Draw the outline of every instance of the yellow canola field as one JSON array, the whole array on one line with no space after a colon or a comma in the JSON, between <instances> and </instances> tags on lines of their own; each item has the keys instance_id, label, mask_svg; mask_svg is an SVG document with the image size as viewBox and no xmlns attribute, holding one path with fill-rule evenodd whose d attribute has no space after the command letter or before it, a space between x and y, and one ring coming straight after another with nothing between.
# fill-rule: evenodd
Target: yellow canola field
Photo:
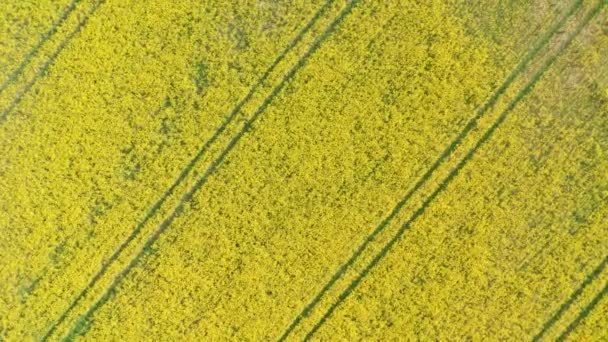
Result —
<instances>
[{"instance_id":1,"label":"yellow canola field","mask_svg":"<svg viewBox=\"0 0 608 342\"><path fill-rule=\"evenodd\" d=\"M451 16L452 8L443 4L380 4L362 1L356 5L333 34L306 63L298 74L229 154L215 175L211 176L156 243L151 245L140 263L114 286L75 326L89 339L148 336L257 339L279 337L299 311L352 250L430 165L442 147L449 143L474 111L491 94L495 74L502 80L510 70L497 67L507 59L511 70L526 51L510 54L493 45L481 34L466 36L467 28L476 26L475 16L463 17ZM546 29L556 15L546 17ZM541 30L529 40L536 40L545 30ZM417 24L404 27L403 21Z\"/></svg>"},{"instance_id":2,"label":"yellow canola field","mask_svg":"<svg viewBox=\"0 0 608 342\"><path fill-rule=\"evenodd\" d=\"M42 1L4 1L0 2L0 47L0 89L5 88L11 75L20 67L18 61L22 61L46 39L48 34L61 22L64 15L71 12L72 6L78 1L64 0L46 0Z\"/></svg>"},{"instance_id":3,"label":"yellow canola field","mask_svg":"<svg viewBox=\"0 0 608 342\"><path fill-rule=\"evenodd\" d=\"M608 320L599 307L584 325L568 327L603 292L608 281L608 201L608 93L608 36L603 32L608 15L605 10L582 32L530 94L510 115L502 125L420 217L410 227L384 258L376 264L322 326L315 337L321 340L338 336L345 339L384 339L401 338L422 339L434 335L441 340L518 340L570 338L574 341L598 339L608 328ZM568 329L574 330L570 336L563 333Z\"/></svg>"},{"instance_id":4,"label":"yellow canola field","mask_svg":"<svg viewBox=\"0 0 608 342\"><path fill-rule=\"evenodd\" d=\"M315 338L324 340L383 339L519 339L568 337L574 340L599 338L606 328L608 225L608 58L607 11L603 9L562 53L557 47L595 5L606 1L483 1L476 5L461 1L374 1L370 0L198 2L83 0L77 6L5 93L0 93L0 160L0 340L254 340ZM531 91L390 250L363 278L354 282L374 256L466 153L537 70L555 52L561 55ZM38 10L10 1L0 5L0 13L35 11L37 23L1 45L0 76L7 80L40 36L71 4L59 1ZM489 102L488 112L464 137L460 135ZM0 29L9 33L16 28L3 16ZM404 196L414 188L418 192L401 206ZM372 231L386 222L386 228L376 236Z\"/></svg>"},{"instance_id":5,"label":"yellow canola field","mask_svg":"<svg viewBox=\"0 0 608 342\"><path fill-rule=\"evenodd\" d=\"M194 1L175 4L163 1L104 1L78 34L69 42L55 62L0 126L1 173L0 212L2 270L0 277L2 304L0 310L2 336L10 339L41 338L73 303L87 300L81 294L131 233L145 218L204 142L209 139L238 101L246 97L249 90L323 4L303 1L286 4L251 2L219 7Z\"/></svg>"}]
</instances>

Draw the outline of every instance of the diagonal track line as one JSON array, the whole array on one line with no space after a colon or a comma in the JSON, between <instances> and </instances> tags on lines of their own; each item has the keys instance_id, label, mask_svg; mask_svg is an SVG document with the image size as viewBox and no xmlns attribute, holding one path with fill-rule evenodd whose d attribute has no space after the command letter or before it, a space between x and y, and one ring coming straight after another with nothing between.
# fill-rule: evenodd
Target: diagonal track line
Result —
<instances>
[{"instance_id":1,"label":"diagonal track line","mask_svg":"<svg viewBox=\"0 0 608 342\"><path fill-rule=\"evenodd\" d=\"M17 105L21 102L23 98L31 89L46 73L48 69L54 62L58 56L69 43L82 29L87 23L91 15L93 15L99 7L106 0L99 0L93 5L89 11L76 27L53 52L48 59L37 72L32 80L26 84L22 91L18 93L16 97L6 109L0 113L0 124L5 121L9 113L13 111Z\"/></svg>"},{"instance_id":2,"label":"diagonal track line","mask_svg":"<svg viewBox=\"0 0 608 342\"><path fill-rule=\"evenodd\" d=\"M587 274L584 280L578 288L570 295L566 301L562 303L558 309L543 325L540 332L534 336L533 341L540 341L549 329L551 329L555 324L568 310L576 300L580 297L583 292L604 270L608 264L608 254L602 261L594 270Z\"/></svg>"},{"instance_id":3,"label":"diagonal track line","mask_svg":"<svg viewBox=\"0 0 608 342\"><path fill-rule=\"evenodd\" d=\"M410 227L413 222L419 217L439 194L446 189L449 184L483 144L489 140L496 130L504 121L508 115L525 96L531 92L535 85L549 68L580 32L589 22L598 13L605 3L602 0L589 12L576 29L560 47L558 51L553 55L542 65L540 69L508 105L489 129L484 134L481 138L457 165L451 170L449 174L414 213L401 227L397 233L381 250L340 295L337 301L333 303L322 317L306 336L304 340L309 340L327 320L335 310L352 292L367 275L386 255Z\"/></svg>"},{"instance_id":4,"label":"diagonal track line","mask_svg":"<svg viewBox=\"0 0 608 342\"><path fill-rule=\"evenodd\" d=\"M183 211L185 204L189 202L200 188L205 184L208 179L220 166L229 153L246 133L251 130L252 126L259 117L268 107L276 96L284 89L287 84L306 63L308 59L312 56L325 40L330 36L349 13L351 12L358 0L351 0L341 11L334 20L318 38L313 43L309 49L298 61L274 88L270 94L253 114L245 123L242 128L230 141L221 153L211 164L205 171L188 192L183 195L179 203L169 216L162 222L146 241L144 245L138 253L120 273L115 278L102 297L90 307L88 311L82 316L78 320L65 339L70 340L79 334L88 320L109 298L116 290L116 288L132 268L136 266L140 259L151 246L157 241L160 236ZM51 334L47 334L47 338Z\"/></svg>"},{"instance_id":5,"label":"diagonal track line","mask_svg":"<svg viewBox=\"0 0 608 342\"><path fill-rule=\"evenodd\" d=\"M576 328L595 308L600 301L608 294L608 282L604 287L592 300L588 305L584 307L576 318L570 323L566 329L557 339L557 341L564 341Z\"/></svg>"},{"instance_id":6,"label":"diagonal track line","mask_svg":"<svg viewBox=\"0 0 608 342\"><path fill-rule=\"evenodd\" d=\"M297 35L277 57L258 80L250 89L244 98L240 100L237 104L225 118L221 125L215 130L213 135L203 144L172 184L161 196L145 214L127 238L119 246L91 279L79 294L75 298L68 307L46 333L42 340L47 339L66 318L69 314L88 292L101 278L106 273L108 268L117 260L127 247L141 232L143 228L151 218L155 216L158 211L179 185L183 182L194 167L209 149L238 115L241 111L243 106L248 103L261 86L265 83L277 66L285 57L303 38L320 18L336 0L327 0L317 11Z\"/></svg>"},{"instance_id":7,"label":"diagonal track line","mask_svg":"<svg viewBox=\"0 0 608 342\"><path fill-rule=\"evenodd\" d=\"M11 83L15 81L16 78L20 76L25 68L30 62L32 58L36 56L41 47L57 32L57 30L64 22L71 13L82 0L73 0L65 9L62 13L60 17L54 22L49 30L43 34L41 38L38 42L27 54L17 68L12 72L8 78L0 87L0 95Z\"/></svg>"},{"instance_id":8,"label":"diagonal track line","mask_svg":"<svg viewBox=\"0 0 608 342\"><path fill-rule=\"evenodd\" d=\"M444 163L462 141L477 125L479 120L495 105L498 100L511 84L523 71L532 60L538 53L549 41L558 30L563 26L570 16L580 9L582 2L581 0L576 0L565 15L553 26L548 31L524 57L502 84L484 105L477 111L476 115L472 118L458 135L446 148L429 169L398 203L390 213L374 230L356 250L346 263L342 264L325 285L304 309L299 313L279 339L279 341L285 340L303 319L309 315L322 298L341 277L356 261L367 247L389 224L417 191L428 181L439 166Z\"/></svg>"}]
</instances>

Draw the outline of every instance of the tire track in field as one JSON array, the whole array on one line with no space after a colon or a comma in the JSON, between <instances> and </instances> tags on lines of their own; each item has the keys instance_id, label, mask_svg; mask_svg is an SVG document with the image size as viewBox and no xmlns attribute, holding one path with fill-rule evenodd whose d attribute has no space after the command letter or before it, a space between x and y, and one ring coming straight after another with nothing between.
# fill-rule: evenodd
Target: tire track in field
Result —
<instances>
[{"instance_id":1,"label":"tire track in field","mask_svg":"<svg viewBox=\"0 0 608 342\"><path fill-rule=\"evenodd\" d=\"M41 340L47 340L54 332L58 326L64 322L67 316L105 274L107 270L120 256L128 246L141 232L150 219L154 217L169 197L172 196L177 187L185 180L195 166L215 142L219 138L238 115L241 111L243 106L249 102L253 96L266 81L277 66L285 57L302 39L327 10L335 0L327 0L317 11L309 21L283 51L279 54L254 85L250 89L244 98L242 98L226 117L210 138L200 147L196 154L181 171L179 175L171 185L145 214L130 234L119 246L71 303L68 307L54 323Z\"/></svg>"},{"instance_id":2,"label":"tire track in field","mask_svg":"<svg viewBox=\"0 0 608 342\"><path fill-rule=\"evenodd\" d=\"M559 341L564 341L576 328L595 308L600 301L608 294L608 282L603 288L593 299L588 305L583 308L579 314L569 325L566 329L557 339Z\"/></svg>"},{"instance_id":3,"label":"tire track in field","mask_svg":"<svg viewBox=\"0 0 608 342\"><path fill-rule=\"evenodd\" d=\"M81 333L85 324L96 310L106 302L122 280L138 263L141 258L150 247L181 213L185 205L206 182L209 177L218 169L228 154L236 145L245 134L251 130L253 124L257 119L267 108L288 83L320 46L335 30L347 15L351 12L358 0L351 0L341 11L320 36L315 39L311 46L273 89L257 109L244 124L240 131L232 138L219 155L206 169L191 188L183 195L177 205L170 214L147 239L144 245L137 254L128 264L114 279L101 298L93 304L85 314L81 316L64 339L71 339ZM271 66L273 68L281 61L287 52L301 40L303 35L308 31L335 0L328 0L305 27L296 38ZM77 303L74 302L42 339L46 341ZM106 262L102 272L94 277L95 282L101 277L110 264ZM181 182L195 163L189 163L190 168L178 178ZM238 109L232 112L234 118L246 101L241 101ZM126 243L115 256L112 261L117 259L126 246ZM154 212L158 210L161 205L157 203L153 208ZM198 159L205 153L202 149L197 155ZM269 70L263 76L267 78L273 70ZM266 79L262 79L255 86L259 87ZM82 290L85 294L94 284ZM152 215L147 214L145 220L147 221ZM246 98L253 96L254 90ZM221 126L225 129L228 123ZM79 301L84 294L78 296ZM169 189L175 189L176 184ZM203 147L208 148L207 142ZM133 234L132 241L137 234ZM220 137L218 133L214 138Z\"/></svg>"},{"instance_id":4,"label":"tire track in field","mask_svg":"<svg viewBox=\"0 0 608 342\"><path fill-rule=\"evenodd\" d=\"M426 209L438 195L446 189L449 184L475 154L480 147L491 138L494 133L505 120L510 112L514 109L521 100L532 91L535 85L542 77L552 64L561 56L564 51L587 25L600 11L607 2L604 0L600 0L586 15L573 32L560 46L557 51L546 60L535 74L531 78L520 92L511 100L506 108L484 134L471 150L470 149L461 161L450 171L448 175L406 222L402 225L398 231L382 249L374 257L359 274L339 296L337 301L333 303L320 319L307 334L304 340L309 340L327 320L339 305L344 301L375 266L380 262L411 226L418 217L423 214Z\"/></svg>"},{"instance_id":5,"label":"tire track in field","mask_svg":"<svg viewBox=\"0 0 608 342\"><path fill-rule=\"evenodd\" d=\"M367 247L389 224L409 201L418 190L424 186L434 173L451 155L462 141L477 125L479 121L488 111L492 109L499 99L509 87L524 70L540 51L563 26L572 15L579 10L582 4L582 0L575 0L573 4L564 16L553 26L546 33L531 50L529 50L523 58L501 85L482 107L478 109L475 115L453 141L447 146L439 157L431 166L428 170L397 204L389 214L374 230L364 241L347 261L346 263L342 264L330 279L311 301L296 317L288 327L284 333L279 337L279 341L284 341L300 323L307 315L308 317L324 296L344 274L357 260Z\"/></svg>"},{"instance_id":6,"label":"tire track in field","mask_svg":"<svg viewBox=\"0 0 608 342\"><path fill-rule=\"evenodd\" d=\"M39 50L42 46L47 41L56 33L58 28L62 25L67 18L73 11L76 7L82 0L72 0L71 2L65 9L61 14L61 16L54 22L49 30L42 35L42 37L34 47L28 52L19 65L9 76L1 86L0 84L0 95L8 86L14 82L17 77L21 75L26 66L30 63L31 59L37 54Z\"/></svg>"},{"instance_id":7,"label":"tire track in field","mask_svg":"<svg viewBox=\"0 0 608 342\"><path fill-rule=\"evenodd\" d=\"M19 92L8 107L0 113L0 124L6 121L7 116L9 115L22 100L25 95L28 94L31 89L46 73L48 69L54 62L58 56L63 50L72 40L86 25L89 19L105 1L106 0L99 0L93 4L82 20L80 20L78 24L58 46L51 54L45 63L40 67L31 81L27 83L23 89ZM58 27L54 27L53 30L56 31ZM30 59L34 57L33 54ZM23 69L19 71L22 73ZM68 17L67 17L62 19L64 20ZM14 76L18 77L19 75Z\"/></svg>"},{"instance_id":8,"label":"tire track in field","mask_svg":"<svg viewBox=\"0 0 608 342\"><path fill-rule=\"evenodd\" d=\"M608 264L608 254L597 267L588 274L585 277L583 281L580 285L560 306L557 311L546 320L538 334L534 336L533 341L540 341L550 328L551 329L557 322L570 308L578 299L589 285L593 283L604 270Z\"/></svg>"}]
</instances>

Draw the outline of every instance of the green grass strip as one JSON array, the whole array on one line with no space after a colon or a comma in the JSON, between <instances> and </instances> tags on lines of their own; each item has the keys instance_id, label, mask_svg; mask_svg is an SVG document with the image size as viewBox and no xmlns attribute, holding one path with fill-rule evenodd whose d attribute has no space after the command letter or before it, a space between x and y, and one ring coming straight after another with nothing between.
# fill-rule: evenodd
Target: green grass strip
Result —
<instances>
[{"instance_id":1,"label":"green grass strip","mask_svg":"<svg viewBox=\"0 0 608 342\"><path fill-rule=\"evenodd\" d=\"M568 18L580 8L582 1L576 0L570 8L564 17L551 27L548 31L524 57L496 91L483 106L479 108L475 115L458 135L445 149L439 157L419 180L397 204L389 214L362 243L345 263L341 265L324 286L302 311L295 318L288 327L284 333L280 336L279 341L284 341L303 319L309 316L312 311L329 290L356 261L367 247L388 225L392 221L411 198L431 177L434 172L446 161L456 148L469 133L477 126L479 120L495 105L498 100L515 79L519 76L530 62L538 53L550 40L559 29L564 25Z\"/></svg>"},{"instance_id":2,"label":"green grass strip","mask_svg":"<svg viewBox=\"0 0 608 342\"><path fill-rule=\"evenodd\" d=\"M152 245L157 241L160 236L182 212L186 203L188 203L200 188L205 184L208 179L221 165L229 153L246 133L251 130L252 126L261 114L266 110L273 100L284 88L287 84L306 63L306 62L321 45L335 30L338 26L351 11L357 0L353 0L343 9L328 27L314 42L309 49L298 61L274 88L258 109L254 113L245 123L242 128L230 141L218 157L211 164L188 192L184 194L179 203L169 216L162 222L156 230L146 241L142 248L135 257L129 263L115 278L102 297L83 315L79 318L71 331L61 340L68 341L72 340L77 336L82 334L87 328L91 317L99 308L105 304L120 283L132 268L136 266L143 255L146 254L146 250L150 250Z\"/></svg>"},{"instance_id":3,"label":"green grass strip","mask_svg":"<svg viewBox=\"0 0 608 342\"><path fill-rule=\"evenodd\" d=\"M566 301L562 303L556 312L547 320L543 323L541 330L538 334L534 336L533 341L540 341L547 331L555 325L555 324L581 295L586 288L602 273L608 264L608 254L602 261L594 270L587 274L584 280L578 288L570 295Z\"/></svg>"},{"instance_id":4,"label":"green grass strip","mask_svg":"<svg viewBox=\"0 0 608 342\"><path fill-rule=\"evenodd\" d=\"M47 41L56 33L58 28L60 27L81 0L73 0L66 8L62 13L60 17L56 20L48 31L43 34L41 38L38 42L27 54L18 67L18 68L13 71L8 78L0 87L0 94L12 83L13 83L18 76L21 75L26 66L30 63L31 59L37 54L39 50L42 46Z\"/></svg>"},{"instance_id":5,"label":"green grass strip","mask_svg":"<svg viewBox=\"0 0 608 342\"><path fill-rule=\"evenodd\" d=\"M504 121L508 115L525 96L529 94L537 82L573 40L588 23L599 11L603 6L603 0L587 15L579 25L573 34L568 37L567 41L562 44L557 52L553 55L542 65L540 69L508 105L498 118L474 146L456 166L452 169L448 175L406 222L401 227L393 238L376 254L372 260L359 274L339 296L336 302L334 302L322 317L308 333L304 340L309 340L327 320L335 310L352 292L358 285L368 274L387 254L410 227L413 222L418 218L441 192L445 190L450 183L484 143L489 140L496 130Z\"/></svg>"},{"instance_id":6,"label":"green grass strip","mask_svg":"<svg viewBox=\"0 0 608 342\"><path fill-rule=\"evenodd\" d=\"M328 9L335 0L327 0L319 9L297 35L288 45L276 58L254 85L250 89L244 98L240 100L237 104L225 118L221 125L215 131L211 138L205 142L171 185L152 206L145 214L127 238L119 246L91 279L85 287L75 298L67 308L53 324L44 336L42 340L46 340L67 317L67 316L89 291L101 278L106 273L108 268L117 260L127 247L141 232L143 228L151 218L155 216L159 209L174 192L177 187L183 182L194 167L225 130L241 111L243 106L250 101L253 96L269 77L276 67L293 48L302 40L304 36Z\"/></svg>"}]
</instances>

